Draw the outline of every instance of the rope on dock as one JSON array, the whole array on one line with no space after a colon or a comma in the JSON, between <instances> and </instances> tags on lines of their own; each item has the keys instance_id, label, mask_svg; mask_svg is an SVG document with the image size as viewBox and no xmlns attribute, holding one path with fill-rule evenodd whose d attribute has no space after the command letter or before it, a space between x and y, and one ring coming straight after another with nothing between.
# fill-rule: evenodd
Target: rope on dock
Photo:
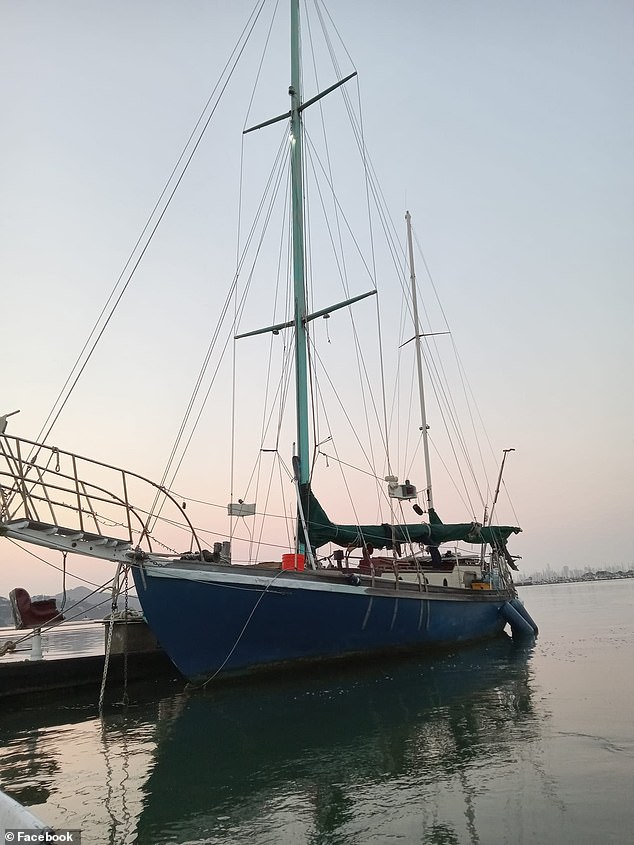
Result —
<instances>
[{"instance_id":1,"label":"rope on dock","mask_svg":"<svg viewBox=\"0 0 634 845\"><path fill-rule=\"evenodd\" d=\"M6 640L0 647L0 657L4 655L9 652L15 652L17 645L16 641L10 640Z\"/></svg>"}]
</instances>

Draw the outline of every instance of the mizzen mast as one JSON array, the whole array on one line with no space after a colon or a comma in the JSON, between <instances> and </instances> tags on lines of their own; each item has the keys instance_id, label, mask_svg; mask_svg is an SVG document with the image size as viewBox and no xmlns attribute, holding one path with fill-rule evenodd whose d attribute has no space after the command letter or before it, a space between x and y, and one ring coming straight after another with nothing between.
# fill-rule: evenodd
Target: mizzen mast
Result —
<instances>
[{"instance_id":1,"label":"mizzen mast","mask_svg":"<svg viewBox=\"0 0 634 845\"><path fill-rule=\"evenodd\" d=\"M416 281L412 240L411 216L408 210L405 216L407 227L407 237L412 297L413 319L414 323L417 372L418 378L421 426L424 454L424 458L426 477L426 504L428 512L433 510L433 499L430 460L429 455L428 428L426 416L426 411L422 362L421 336L418 313Z\"/></svg>"}]
</instances>

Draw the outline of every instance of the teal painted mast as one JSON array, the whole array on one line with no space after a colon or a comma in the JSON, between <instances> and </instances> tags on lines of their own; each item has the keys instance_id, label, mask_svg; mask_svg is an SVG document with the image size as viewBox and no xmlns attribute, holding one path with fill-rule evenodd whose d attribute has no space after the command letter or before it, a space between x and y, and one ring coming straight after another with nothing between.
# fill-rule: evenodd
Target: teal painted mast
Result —
<instances>
[{"instance_id":1,"label":"teal painted mast","mask_svg":"<svg viewBox=\"0 0 634 845\"><path fill-rule=\"evenodd\" d=\"M292 320L264 328L236 335L236 339L243 338L267 332L279 333L282 329L293 328L295 335L296 431L296 454L293 461L296 482L298 486L298 519L302 529L298 531L299 551L307 552L307 526L301 498L308 491L311 463L309 436L308 359L308 337L307 326L311 321L329 314L375 294L375 289L319 310L311 314L307 313L305 269L303 172L302 152L303 140L302 114L303 110L340 87L357 75L355 71L306 101L302 102L300 24L299 0L291 0L291 84L289 88L291 107L289 111L244 130L245 134L290 118L290 140L293 285L294 291L294 307Z\"/></svg>"},{"instance_id":2,"label":"teal painted mast","mask_svg":"<svg viewBox=\"0 0 634 845\"><path fill-rule=\"evenodd\" d=\"M307 335L305 320L306 310L304 245L304 209L303 186L301 93L300 33L299 0L291 0L291 85L289 89L291 100L291 163L292 241L294 297L295 359L297 434L297 454L299 458L299 484L306 484L309 479L310 470L308 410Z\"/></svg>"}]
</instances>

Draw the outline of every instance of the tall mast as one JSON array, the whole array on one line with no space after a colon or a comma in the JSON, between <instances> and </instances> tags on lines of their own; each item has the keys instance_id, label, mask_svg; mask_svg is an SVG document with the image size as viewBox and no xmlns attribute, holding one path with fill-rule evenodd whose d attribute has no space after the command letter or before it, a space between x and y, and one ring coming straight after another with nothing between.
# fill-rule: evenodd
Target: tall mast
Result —
<instances>
[{"instance_id":1,"label":"tall mast","mask_svg":"<svg viewBox=\"0 0 634 845\"><path fill-rule=\"evenodd\" d=\"M431 473L429 454L428 433L425 402L421 347L421 336L418 313L416 281L412 241L411 218L408 210L405 216L407 227L407 235L412 295L413 318L414 324L416 357L418 380L422 436L423 440L424 458L426 477L426 502L428 511L433 511L433 503Z\"/></svg>"},{"instance_id":2,"label":"tall mast","mask_svg":"<svg viewBox=\"0 0 634 845\"><path fill-rule=\"evenodd\" d=\"M303 174L302 151L301 84L299 0L291 0L291 85L289 89L291 100L291 167L292 235L294 297L295 359L297 434L297 452L299 459L299 484L306 484L309 479L310 464L308 430L307 334L305 322L306 310L305 287Z\"/></svg>"},{"instance_id":3,"label":"tall mast","mask_svg":"<svg viewBox=\"0 0 634 845\"><path fill-rule=\"evenodd\" d=\"M308 373L308 335L306 327L308 322L350 305L376 293L376 289L308 314L306 308L303 175L302 148L303 143L302 110L340 87L356 75L356 71L343 78L305 102L302 103L299 0L291 0L291 84L289 88L291 106L289 111L244 130L245 134L290 118L290 140L293 281L294 295L293 320L264 328L236 335L237 339L267 332L279 333L281 329L293 328L295 333L295 363L297 438L296 447L297 455L292 459L298 488L298 518L303 530L303 536L307 536L305 517L301 500L301 488L308 484L310 476ZM306 551L305 543L300 541L298 550Z\"/></svg>"},{"instance_id":4,"label":"tall mast","mask_svg":"<svg viewBox=\"0 0 634 845\"><path fill-rule=\"evenodd\" d=\"M356 70L305 102L302 103L300 25L299 0L291 0L291 84L289 88L291 107L289 111L244 130L244 134L290 118L292 242L294 301L293 320L272 326L236 335L237 339L267 332L278 333L280 329L295 328L295 365L297 433L297 458L299 462L299 472L296 477L300 484L305 484L309 481L310 469L308 380L308 337L306 326L309 321L349 305L357 301L376 294L376 289L310 314L306 314L303 174L302 151L303 142L302 111L356 76Z\"/></svg>"}]
</instances>

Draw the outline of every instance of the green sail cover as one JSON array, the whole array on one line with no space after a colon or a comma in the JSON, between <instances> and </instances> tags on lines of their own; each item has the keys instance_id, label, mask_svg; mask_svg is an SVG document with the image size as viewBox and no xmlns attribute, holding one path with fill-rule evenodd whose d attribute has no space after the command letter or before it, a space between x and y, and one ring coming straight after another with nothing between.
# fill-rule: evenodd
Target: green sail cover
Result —
<instances>
[{"instance_id":1,"label":"green sail cover","mask_svg":"<svg viewBox=\"0 0 634 845\"><path fill-rule=\"evenodd\" d=\"M330 542L343 547L359 548L371 544L375 549L392 548L394 544L416 543L435 546L448 542L460 541L471 544L488 544L496 548L503 549L509 536L521 531L519 527L503 526L483 526L477 523L443 524L434 510L430 510L430 523L405 524L392 526L386 523L378 525L341 525L331 522L316 498L307 487L302 492L302 500L310 543L316 549Z\"/></svg>"}]
</instances>

